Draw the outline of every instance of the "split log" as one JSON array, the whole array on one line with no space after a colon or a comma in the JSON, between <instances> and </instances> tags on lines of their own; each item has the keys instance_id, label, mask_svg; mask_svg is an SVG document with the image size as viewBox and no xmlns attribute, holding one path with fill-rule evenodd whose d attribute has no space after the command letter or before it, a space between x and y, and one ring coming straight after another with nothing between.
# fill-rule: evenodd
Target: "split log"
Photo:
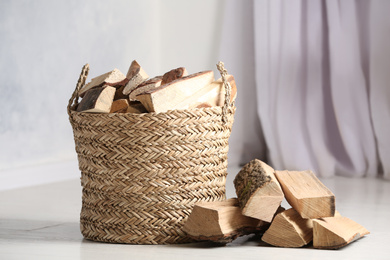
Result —
<instances>
[{"instance_id":1,"label":"split log","mask_svg":"<svg viewBox=\"0 0 390 260\"><path fill-rule=\"evenodd\" d=\"M114 69L114 70L94 78L79 91L79 97L83 97L86 92L91 89L95 87L99 87L105 85L113 85L118 83L121 82L126 79L125 75L120 71L118 69Z\"/></svg>"},{"instance_id":2,"label":"split log","mask_svg":"<svg viewBox=\"0 0 390 260\"><path fill-rule=\"evenodd\" d=\"M129 109L129 103L127 99L120 99L113 101L111 108L110 113L126 113Z\"/></svg>"},{"instance_id":3,"label":"split log","mask_svg":"<svg viewBox=\"0 0 390 260\"><path fill-rule=\"evenodd\" d=\"M240 236L253 233L259 233L264 231L269 225L269 224L260 220L244 216L242 214L236 198L233 198L226 201L208 202L196 203L182 230L187 233L188 236L196 240L204 240L225 243L231 242L231 241Z\"/></svg>"},{"instance_id":4,"label":"split log","mask_svg":"<svg viewBox=\"0 0 390 260\"><path fill-rule=\"evenodd\" d=\"M198 91L204 87L208 85L214 81L214 75L213 71L205 71L186 76L179 79L175 80L170 83L161 86L153 90L137 95L136 98L138 100L142 103L149 112L154 112L158 113L163 112L174 109L183 109L177 106L179 104L184 100L192 96Z\"/></svg>"},{"instance_id":5,"label":"split log","mask_svg":"<svg viewBox=\"0 0 390 260\"><path fill-rule=\"evenodd\" d=\"M348 218L340 216L336 216L334 217L330 217L318 219L313 220L313 247L320 249L337 249L345 246L370 233L369 231L359 224L352 220Z\"/></svg>"},{"instance_id":6,"label":"split log","mask_svg":"<svg viewBox=\"0 0 390 260\"><path fill-rule=\"evenodd\" d=\"M246 164L237 175L234 180L234 184L236 192L243 215L269 222L271 221L275 213L281 204L284 197L282 190L274 174L274 169L260 160L256 159Z\"/></svg>"},{"instance_id":7,"label":"split log","mask_svg":"<svg viewBox=\"0 0 390 260\"><path fill-rule=\"evenodd\" d=\"M143 82L149 77L148 75L139 64L135 59L131 64L127 73L126 78L129 79L129 80L124 89L123 92L124 95L129 95L131 91L137 87L137 86Z\"/></svg>"},{"instance_id":8,"label":"split log","mask_svg":"<svg viewBox=\"0 0 390 260\"><path fill-rule=\"evenodd\" d=\"M225 87L222 81L222 78L221 78L206 86L187 98L176 106L182 109L186 109L197 108L219 106L223 106L225 102ZM237 90L235 80L232 75L227 75L226 78L231 87L231 91L230 102L234 102L237 95Z\"/></svg>"},{"instance_id":9,"label":"split log","mask_svg":"<svg viewBox=\"0 0 390 260\"><path fill-rule=\"evenodd\" d=\"M301 247L306 245L312 241L313 237L313 220L309 219L303 219L295 209L291 208L276 215L269 228L262 237L262 241L274 246L283 247Z\"/></svg>"},{"instance_id":10,"label":"split log","mask_svg":"<svg viewBox=\"0 0 390 260\"><path fill-rule=\"evenodd\" d=\"M281 185L287 201L301 216L303 218L308 218L310 219L335 216L335 196L315 175L312 171L276 171L276 177Z\"/></svg>"},{"instance_id":11,"label":"split log","mask_svg":"<svg viewBox=\"0 0 390 260\"><path fill-rule=\"evenodd\" d=\"M77 108L78 113L79 112L84 112L105 113L109 113L113 102L113 98L115 94L115 88L110 86L102 86L104 87L99 87L88 90L85 94L84 97L79 104Z\"/></svg>"},{"instance_id":12,"label":"split log","mask_svg":"<svg viewBox=\"0 0 390 260\"><path fill-rule=\"evenodd\" d=\"M161 85L163 85L171 82L175 80L183 77L188 75L188 74L187 70L183 67L179 67L179 68L171 70L165 73L162 78L162 82Z\"/></svg>"},{"instance_id":13,"label":"split log","mask_svg":"<svg viewBox=\"0 0 390 260\"><path fill-rule=\"evenodd\" d=\"M139 94L152 90L160 86L162 81L162 76L157 76L155 77L145 81L139 85L133 90L130 92L129 97L130 100L136 100L136 96Z\"/></svg>"}]
</instances>

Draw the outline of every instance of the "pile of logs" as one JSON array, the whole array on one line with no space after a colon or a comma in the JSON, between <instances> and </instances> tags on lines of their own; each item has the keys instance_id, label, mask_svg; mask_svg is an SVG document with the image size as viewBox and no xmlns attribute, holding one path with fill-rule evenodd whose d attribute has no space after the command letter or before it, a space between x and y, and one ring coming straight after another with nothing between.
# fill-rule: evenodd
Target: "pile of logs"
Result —
<instances>
[{"instance_id":1,"label":"pile of logs","mask_svg":"<svg viewBox=\"0 0 390 260\"><path fill-rule=\"evenodd\" d=\"M162 75L150 78L145 71L135 59L131 64L126 75L116 69L94 78L79 90L79 95L82 99L77 108L77 112L98 113L141 113L154 112L158 113L176 109L186 109L219 106L223 106L225 99L225 89L223 85L222 79L215 80L213 71L204 71L188 75L187 71L184 67L180 67L167 72ZM231 103L235 100L237 91L235 81L233 75L227 75L226 79L231 88Z\"/></svg>"},{"instance_id":2,"label":"pile of logs","mask_svg":"<svg viewBox=\"0 0 390 260\"><path fill-rule=\"evenodd\" d=\"M195 240L206 240L225 243L231 241L240 236L252 233L262 234L261 240L273 246L284 247L302 247L312 242L314 248L323 249L338 249L370 233L365 228L352 220L340 215L335 206L335 196L315 175L312 171L276 171L264 162L255 159L244 166L237 175L234 181L237 197L226 201L216 202L205 202L196 204L193 210L184 226L184 231ZM293 207L286 210L280 206L284 198Z\"/></svg>"}]
</instances>

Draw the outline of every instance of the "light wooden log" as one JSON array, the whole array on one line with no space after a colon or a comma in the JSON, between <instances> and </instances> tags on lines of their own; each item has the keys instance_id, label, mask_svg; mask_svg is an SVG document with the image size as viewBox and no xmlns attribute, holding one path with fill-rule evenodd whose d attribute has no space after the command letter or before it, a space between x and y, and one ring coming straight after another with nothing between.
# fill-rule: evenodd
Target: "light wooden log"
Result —
<instances>
[{"instance_id":1,"label":"light wooden log","mask_svg":"<svg viewBox=\"0 0 390 260\"><path fill-rule=\"evenodd\" d=\"M86 92L91 89L95 87L106 85L113 85L118 83L121 82L126 79L126 77L122 72L115 68L114 70L94 78L87 84L82 88L80 89L79 94L80 97L83 97Z\"/></svg>"},{"instance_id":2,"label":"light wooden log","mask_svg":"<svg viewBox=\"0 0 390 260\"><path fill-rule=\"evenodd\" d=\"M188 219L184 225L183 230L187 235L196 240L206 240L218 242L229 242L242 235L253 233L258 233L264 230L269 224L260 220L244 216L242 214L236 198L233 198L226 201L210 202L202 202L195 205Z\"/></svg>"},{"instance_id":3,"label":"light wooden log","mask_svg":"<svg viewBox=\"0 0 390 260\"><path fill-rule=\"evenodd\" d=\"M149 79L145 81L139 85L133 90L130 92L129 97L130 100L136 100L136 96L139 94L152 90L160 86L161 86L162 78L162 76L156 76L156 77Z\"/></svg>"},{"instance_id":4,"label":"light wooden log","mask_svg":"<svg viewBox=\"0 0 390 260\"><path fill-rule=\"evenodd\" d=\"M149 76L139 64L136 60L133 60L131 64L127 73L126 78L130 80L128 82L126 85L123 90L123 94L125 95L129 95L131 91L137 87L140 84L146 80Z\"/></svg>"},{"instance_id":5,"label":"light wooden log","mask_svg":"<svg viewBox=\"0 0 390 260\"><path fill-rule=\"evenodd\" d=\"M167 72L163 75L161 85L163 85L171 82L175 80L183 77L188 75L188 74L187 70L183 67L179 67L179 68L174 69Z\"/></svg>"},{"instance_id":6,"label":"light wooden log","mask_svg":"<svg viewBox=\"0 0 390 260\"><path fill-rule=\"evenodd\" d=\"M335 196L315 175L312 171L276 171L276 177L281 185L287 201L301 216L303 218L308 218L310 219L335 216Z\"/></svg>"},{"instance_id":7,"label":"light wooden log","mask_svg":"<svg viewBox=\"0 0 390 260\"><path fill-rule=\"evenodd\" d=\"M306 245L312 241L313 237L313 221L310 219L303 219L295 209L291 208L276 215L269 228L262 237L262 241L274 246L283 247L301 247Z\"/></svg>"},{"instance_id":8,"label":"light wooden log","mask_svg":"<svg viewBox=\"0 0 390 260\"><path fill-rule=\"evenodd\" d=\"M155 113L165 112L169 110L178 109L183 109L177 105L183 101L193 95L198 91L209 84L214 81L214 75L213 71L205 71L186 76L179 79L175 80L170 83L161 86L153 90L140 94L136 96L137 100L141 101L141 102L149 112L157 112Z\"/></svg>"},{"instance_id":9,"label":"light wooden log","mask_svg":"<svg viewBox=\"0 0 390 260\"><path fill-rule=\"evenodd\" d=\"M225 87L222 81L222 78L221 78L206 86L195 93L178 104L177 107L180 107L182 109L186 109L206 107L223 106L225 102ZM237 95L237 90L235 80L232 75L226 75L227 81L230 84L231 88L230 102L234 102Z\"/></svg>"},{"instance_id":10,"label":"light wooden log","mask_svg":"<svg viewBox=\"0 0 390 260\"><path fill-rule=\"evenodd\" d=\"M236 192L243 215L269 222L271 221L275 213L281 204L284 197L282 190L274 174L274 169L265 163L257 159L254 159L245 165L236 176L234 180L234 184Z\"/></svg>"},{"instance_id":11,"label":"light wooden log","mask_svg":"<svg viewBox=\"0 0 390 260\"><path fill-rule=\"evenodd\" d=\"M126 85L129 81L129 79L125 78L124 79L118 82L113 82L103 83L106 85L115 87L117 89L121 87L127 86Z\"/></svg>"},{"instance_id":12,"label":"light wooden log","mask_svg":"<svg viewBox=\"0 0 390 260\"><path fill-rule=\"evenodd\" d=\"M88 90L85 94L84 97L79 104L77 108L78 112L101 113L109 113L113 102L113 98L115 94L115 88L110 86L102 86L104 87L99 87Z\"/></svg>"},{"instance_id":13,"label":"light wooden log","mask_svg":"<svg viewBox=\"0 0 390 260\"><path fill-rule=\"evenodd\" d=\"M330 217L318 219L313 220L313 247L320 249L337 249L345 246L370 233L367 229L362 226L354 221L348 218L341 216L337 216L333 217Z\"/></svg>"},{"instance_id":14,"label":"light wooden log","mask_svg":"<svg viewBox=\"0 0 390 260\"><path fill-rule=\"evenodd\" d=\"M111 108L110 113L126 113L129 109L129 103L127 99L120 99L113 101Z\"/></svg>"}]
</instances>

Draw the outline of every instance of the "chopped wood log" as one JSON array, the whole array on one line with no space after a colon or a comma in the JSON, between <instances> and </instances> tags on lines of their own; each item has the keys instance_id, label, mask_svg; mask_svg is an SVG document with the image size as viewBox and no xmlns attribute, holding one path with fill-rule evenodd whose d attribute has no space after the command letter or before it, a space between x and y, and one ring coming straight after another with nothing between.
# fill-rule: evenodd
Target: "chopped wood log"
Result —
<instances>
[{"instance_id":1,"label":"chopped wood log","mask_svg":"<svg viewBox=\"0 0 390 260\"><path fill-rule=\"evenodd\" d=\"M111 82L105 83L105 85L112 86L116 88L117 89L121 87L122 87L126 86L129 81L129 79L125 78L121 81L117 82L112 82L114 83Z\"/></svg>"},{"instance_id":2,"label":"chopped wood log","mask_svg":"<svg viewBox=\"0 0 390 260\"><path fill-rule=\"evenodd\" d=\"M143 82L149 77L148 75L139 64L135 59L131 64L128 71L126 76L129 80L124 89L123 92L124 95L129 95L131 91L137 87L137 86Z\"/></svg>"},{"instance_id":3,"label":"chopped wood log","mask_svg":"<svg viewBox=\"0 0 390 260\"><path fill-rule=\"evenodd\" d=\"M174 69L167 72L163 75L162 81L161 85L163 85L171 82L175 80L183 77L188 75L188 74L187 70L183 67L179 67L179 68Z\"/></svg>"},{"instance_id":4,"label":"chopped wood log","mask_svg":"<svg viewBox=\"0 0 390 260\"><path fill-rule=\"evenodd\" d=\"M136 96L139 94L152 90L160 86L162 81L162 76L157 76L155 77L145 81L139 85L133 90L130 92L129 97L130 100L136 100Z\"/></svg>"},{"instance_id":5,"label":"chopped wood log","mask_svg":"<svg viewBox=\"0 0 390 260\"><path fill-rule=\"evenodd\" d=\"M153 90L140 94L136 96L137 100L141 101L141 102L149 112L157 112L155 113L165 112L169 110L178 109L182 109L182 107L176 106L184 100L188 98L201 89L209 84L214 81L214 75L213 71L205 71L189 75L173 81L170 83L161 86Z\"/></svg>"},{"instance_id":6,"label":"chopped wood log","mask_svg":"<svg viewBox=\"0 0 390 260\"><path fill-rule=\"evenodd\" d=\"M281 204L284 197L282 190L274 174L274 169L258 159L254 159L245 165L236 176L234 180L234 184L236 192L243 215L269 222L271 221L275 213Z\"/></svg>"},{"instance_id":7,"label":"chopped wood log","mask_svg":"<svg viewBox=\"0 0 390 260\"><path fill-rule=\"evenodd\" d=\"M111 108L110 113L126 113L129 109L129 103L127 99L120 99L113 101Z\"/></svg>"},{"instance_id":8,"label":"chopped wood log","mask_svg":"<svg viewBox=\"0 0 390 260\"><path fill-rule=\"evenodd\" d=\"M260 220L244 216L242 214L236 198L233 198L226 201L208 202L196 203L182 230L187 233L188 236L196 240L205 240L224 243L230 242L236 238L243 235L262 232L269 224Z\"/></svg>"},{"instance_id":9,"label":"chopped wood log","mask_svg":"<svg viewBox=\"0 0 390 260\"><path fill-rule=\"evenodd\" d=\"M310 218L310 219L335 216L335 196L315 175L312 171L276 171L276 177L281 185L287 201L301 216L303 218Z\"/></svg>"},{"instance_id":10,"label":"chopped wood log","mask_svg":"<svg viewBox=\"0 0 390 260\"><path fill-rule=\"evenodd\" d=\"M77 108L78 113L79 112L102 113L109 113L113 102L113 98L115 94L115 88L110 86L102 86L104 87L99 87L88 90L85 94L84 97L79 104Z\"/></svg>"},{"instance_id":11,"label":"chopped wood log","mask_svg":"<svg viewBox=\"0 0 390 260\"><path fill-rule=\"evenodd\" d=\"M301 247L306 245L312 241L313 237L313 221L310 219L303 219L295 209L291 208L276 215L269 228L262 237L262 241L274 246L283 247Z\"/></svg>"},{"instance_id":12,"label":"chopped wood log","mask_svg":"<svg viewBox=\"0 0 390 260\"><path fill-rule=\"evenodd\" d=\"M222 81L222 78L221 78L206 86L195 93L181 102L177 106L183 109L200 108L204 107L223 106L225 102L225 87ZM230 102L234 101L237 95L237 90L235 80L232 75L227 75L226 78L231 87L231 91Z\"/></svg>"},{"instance_id":13,"label":"chopped wood log","mask_svg":"<svg viewBox=\"0 0 390 260\"><path fill-rule=\"evenodd\" d=\"M330 217L318 219L313 220L313 247L320 249L337 249L345 246L370 233L369 231L359 224L352 220L348 218L336 215L335 217Z\"/></svg>"},{"instance_id":14,"label":"chopped wood log","mask_svg":"<svg viewBox=\"0 0 390 260\"><path fill-rule=\"evenodd\" d=\"M130 101L128 111L127 109L127 113L135 113L137 114L146 113L148 112L145 108L141 103L142 102L136 101Z\"/></svg>"},{"instance_id":15,"label":"chopped wood log","mask_svg":"<svg viewBox=\"0 0 390 260\"><path fill-rule=\"evenodd\" d=\"M126 79L125 75L122 72L115 68L114 70L106 73L97 77L91 79L91 81L82 88L79 92L79 97L83 97L86 92L91 89L95 87L99 87L105 85L113 85L118 83L121 82Z\"/></svg>"}]
</instances>

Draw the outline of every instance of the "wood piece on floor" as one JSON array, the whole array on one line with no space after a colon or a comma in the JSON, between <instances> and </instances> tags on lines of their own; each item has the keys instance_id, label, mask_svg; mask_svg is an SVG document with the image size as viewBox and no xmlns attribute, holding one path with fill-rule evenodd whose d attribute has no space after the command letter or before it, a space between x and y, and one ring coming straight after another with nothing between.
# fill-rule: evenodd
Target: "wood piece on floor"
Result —
<instances>
[{"instance_id":1,"label":"wood piece on floor","mask_svg":"<svg viewBox=\"0 0 390 260\"><path fill-rule=\"evenodd\" d=\"M245 165L236 176L234 180L234 184L236 192L243 215L259 219L265 221L270 222L284 198L282 190L274 174L274 169L260 160L254 159Z\"/></svg>"},{"instance_id":2,"label":"wood piece on floor","mask_svg":"<svg viewBox=\"0 0 390 260\"><path fill-rule=\"evenodd\" d=\"M115 88L110 86L104 86L102 87L92 88L85 93L84 97L79 104L77 108L78 112L101 113L109 113L113 102L113 98L115 94Z\"/></svg>"},{"instance_id":3,"label":"wood piece on floor","mask_svg":"<svg viewBox=\"0 0 390 260\"><path fill-rule=\"evenodd\" d=\"M276 171L276 177L281 185L287 201L303 218L311 218L309 219L335 216L335 196L315 175L312 171Z\"/></svg>"},{"instance_id":4,"label":"wood piece on floor","mask_svg":"<svg viewBox=\"0 0 390 260\"><path fill-rule=\"evenodd\" d=\"M80 97L83 97L86 92L91 89L95 87L106 85L112 85L122 81L126 79L126 77L122 72L115 68L115 69L111 71L97 77L91 79L91 81L85 85L85 86L80 89L79 94Z\"/></svg>"},{"instance_id":5,"label":"wood piece on floor","mask_svg":"<svg viewBox=\"0 0 390 260\"><path fill-rule=\"evenodd\" d=\"M149 112L157 112L155 113L165 112L169 110L178 109L184 109L178 106L182 101L188 98L201 89L214 81L214 75L213 71L203 71L183 77L179 79L175 80L170 83L163 85L153 90L137 95L136 97L145 107Z\"/></svg>"},{"instance_id":6,"label":"wood piece on floor","mask_svg":"<svg viewBox=\"0 0 390 260\"><path fill-rule=\"evenodd\" d=\"M217 242L229 242L240 236L247 234L260 232L270 225L269 224L259 220L242 215L240 207L238 206L238 202L236 198L233 198L226 201L206 202L196 203L192 212L184 225L183 230L192 238L196 240L207 240Z\"/></svg>"},{"instance_id":7,"label":"wood piece on floor","mask_svg":"<svg viewBox=\"0 0 390 260\"><path fill-rule=\"evenodd\" d=\"M312 241L313 237L313 224L311 219L303 219L295 209L291 208L276 215L269 228L262 237L262 241L274 246L283 247L301 247L306 245Z\"/></svg>"},{"instance_id":8,"label":"wood piece on floor","mask_svg":"<svg viewBox=\"0 0 390 260\"><path fill-rule=\"evenodd\" d=\"M316 219L313 220L313 247L320 249L337 249L345 246L357 240L370 233L366 228L352 220L346 217L336 215L335 217L331 217Z\"/></svg>"},{"instance_id":9,"label":"wood piece on floor","mask_svg":"<svg viewBox=\"0 0 390 260\"><path fill-rule=\"evenodd\" d=\"M136 60L133 60L130 66L126 76L129 80L124 89L123 90L123 94L125 95L129 95L132 90L134 89L143 82L148 79L148 75Z\"/></svg>"}]
</instances>

